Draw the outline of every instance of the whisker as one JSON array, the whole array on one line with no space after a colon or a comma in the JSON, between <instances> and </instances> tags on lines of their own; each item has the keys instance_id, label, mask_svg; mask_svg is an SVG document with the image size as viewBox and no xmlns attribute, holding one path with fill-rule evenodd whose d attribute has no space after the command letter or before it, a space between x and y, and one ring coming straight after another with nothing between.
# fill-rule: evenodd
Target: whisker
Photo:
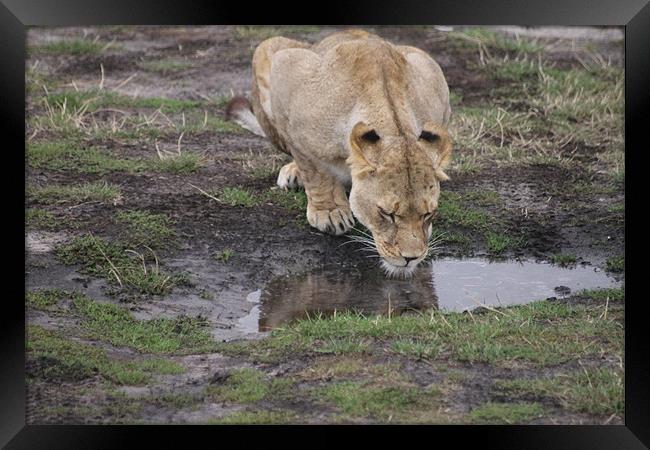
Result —
<instances>
[{"instance_id":1,"label":"whisker","mask_svg":"<svg viewBox=\"0 0 650 450\"><path fill-rule=\"evenodd\" d=\"M357 228L353 227L352 226L352 230L356 231L367 237L372 239L372 236L369 234Z\"/></svg>"}]
</instances>

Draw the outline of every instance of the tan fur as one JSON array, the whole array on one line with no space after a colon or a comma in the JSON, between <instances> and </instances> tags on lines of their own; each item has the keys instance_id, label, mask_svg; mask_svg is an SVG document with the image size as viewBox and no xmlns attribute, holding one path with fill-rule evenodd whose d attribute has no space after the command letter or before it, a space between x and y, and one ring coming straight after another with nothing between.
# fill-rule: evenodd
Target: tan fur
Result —
<instances>
[{"instance_id":1,"label":"tan fur","mask_svg":"<svg viewBox=\"0 0 650 450\"><path fill-rule=\"evenodd\" d=\"M283 168L282 178L297 176L296 183L304 185L308 200L307 217L310 224L320 230L338 234L344 233L352 227L355 217L372 232L376 247L389 269L411 271L426 254L431 223L423 218L436 209L440 182L449 178L443 171L451 156L451 141L446 128L450 117L449 90L440 67L428 54L414 47L393 45L377 36L360 30L351 30L332 35L313 45L279 37L269 39L258 45L253 58L253 111L265 133L277 148L293 157L295 165ZM362 136L373 129L380 138L373 143ZM424 130L434 135L433 143L419 137ZM395 223L380 212L395 213ZM349 200L346 194L346 186L351 188ZM409 264L405 258L415 258Z\"/></svg>"}]
</instances>

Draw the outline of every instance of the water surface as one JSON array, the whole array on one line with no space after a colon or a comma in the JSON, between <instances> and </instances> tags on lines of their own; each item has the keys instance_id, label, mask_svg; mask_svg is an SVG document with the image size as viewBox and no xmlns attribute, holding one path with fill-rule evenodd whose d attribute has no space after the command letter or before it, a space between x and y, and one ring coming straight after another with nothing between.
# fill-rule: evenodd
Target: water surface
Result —
<instances>
[{"instance_id":1,"label":"water surface","mask_svg":"<svg viewBox=\"0 0 650 450\"><path fill-rule=\"evenodd\" d=\"M251 293L247 299L254 304L249 314L239 320L239 327L251 332L267 331L295 319L312 317L318 314L328 315L344 311L355 311L368 315L388 314L397 315L411 311L419 311L435 308L445 311L463 311L483 305L494 307L528 303L553 297L562 298L586 289L607 288L621 286L618 282L604 272L592 266L578 265L572 268L564 268L546 263L527 261L491 262L485 259L471 258L467 259L441 259L418 269L410 280L387 279L378 268L342 269L335 267L321 269L303 274L278 277L259 290Z\"/></svg>"}]
</instances>

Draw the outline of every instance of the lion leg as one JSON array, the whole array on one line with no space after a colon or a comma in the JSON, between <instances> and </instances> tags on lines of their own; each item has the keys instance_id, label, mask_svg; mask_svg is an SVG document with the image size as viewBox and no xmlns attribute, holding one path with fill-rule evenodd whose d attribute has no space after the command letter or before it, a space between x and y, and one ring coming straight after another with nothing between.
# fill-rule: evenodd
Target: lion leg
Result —
<instances>
[{"instance_id":1,"label":"lion leg","mask_svg":"<svg viewBox=\"0 0 650 450\"><path fill-rule=\"evenodd\" d=\"M304 159L294 160L299 170L308 200L307 211L307 219L311 226L323 232L337 235L344 234L354 226L354 218L349 205L344 186L333 176L318 170L311 161Z\"/></svg>"},{"instance_id":2,"label":"lion leg","mask_svg":"<svg viewBox=\"0 0 650 450\"><path fill-rule=\"evenodd\" d=\"M295 189L303 185L298 168L297 164L293 161L290 163L285 165L280 169L277 180L277 185L281 188L285 190L291 189Z\"/></svg>"}]
</instances>

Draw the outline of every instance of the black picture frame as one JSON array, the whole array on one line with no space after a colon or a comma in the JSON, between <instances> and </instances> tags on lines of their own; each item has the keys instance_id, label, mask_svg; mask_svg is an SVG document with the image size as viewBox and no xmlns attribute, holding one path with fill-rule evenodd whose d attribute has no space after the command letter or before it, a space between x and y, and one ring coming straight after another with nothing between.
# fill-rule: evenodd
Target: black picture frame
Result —
<instances>
[{"instance_id":1,"label":"black picture frame","mask_svg":"<svg viewBox=\"0 0 650 450\"><path fill-rule=\"evenodd\" d=\"M24 288L18 281L24 266L13 261L24 261L24 196L19 187L25 184L24 158L19 150L24 150L25 39L28 26L164 24L193 25L205 24L312 23L347 24L393 24L488 25L492 24L547 25L616 25L625 27L625 90L626 188L632 190L625 200L627 214L625 226L626 244L626 289L629 299L625 307L625 426L430 426L409 427L409 439L423 438L435 445L441 445L439 438L443 434L457 445L469 439L476 440L486 448L550 448L628 449L647 448L650 444L649 331L641 306L648 300L636 294L644 265L634 261L642 255L642 247L638 246L643 219L629 204L632 200L643 201L643 157L648 143L643 138L650 111L650 6L647 0L563 0L530 1L486 0L479 3L467 0L441 1L371 1L327 2L282 7L278 2L251 3L208 0L189 2L68 0L54 2L45 0L0 0L0 121L6 130L3 135L4 159L3 182L4 202L9 218L5 223L4 244L7 265L3 273L9 289L2 305L2 340L0 414L0 443L7 448L108 448L135 446L135 437L153 437L167 447L182 443L187 447L189 434L196 438L218 435L215 445L225 442L230 431L246 431L239 427L89 426L25 426ZM340 443L340 427L302 427L311 429L323 436L322 440L304 442L322 446ZM370 437L383 438L387 432L401 431L401 427L373 427ZM295 433L285 427L264 427L265 431ZM290 10L306 12L304 16L289 15Z\"/></svg>"}]
</instances>

